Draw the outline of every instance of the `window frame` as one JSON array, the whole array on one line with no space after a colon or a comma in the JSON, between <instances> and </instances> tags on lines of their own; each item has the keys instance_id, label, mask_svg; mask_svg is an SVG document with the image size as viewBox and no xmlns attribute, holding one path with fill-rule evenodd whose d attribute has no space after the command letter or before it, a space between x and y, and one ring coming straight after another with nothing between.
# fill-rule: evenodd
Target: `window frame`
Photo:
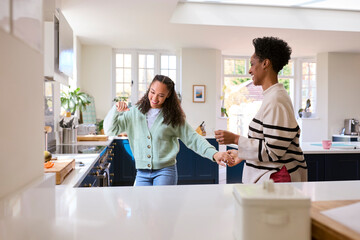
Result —
<instances>
[{"instance_id":1,"label":"window frame","mask_svg":"<svg viewBox=\"0 0 360 240\"><path fill-rule=\"evenodd\" d=\"M132 75L131 83L132 81L131 88L131 93L130 100L133 104L137 102L140 96L139 95L139 55L144 54L148 55L150 54L154 55L154 76L161 73L161 55L171 55L176 57L176 73L175 88L176 92L181 93L180 65L180 59L179 55L176 51L164 50L156 50L124 49L114 48L112 55L112 80L111 91L112 99L116 98L116 54L131 54L131 77Z\"/></svg>"},{"instance_id":2,"label":"window frame","mask_svg":"<svg viewBox=\"0 0 360 240\"><path fill-rule=\"evenodd\" d=\"M222 90L224 86L225 82L224 83L225 78L229 77L242 78L252 78L250 74L248 73L250 68L250 62L251 56L244 56L226 55L222 55L221 67L222 75L221 81L220 96L223 97L223 93ZM299 92L300 94L301 92L301 88L298 88L298 81L301 85L301 77L298 72L300 68L298 67L299 65L299 60L296 58L291 58L290 61L292 61L292 75L278 75L279 80L280 79L293 79L289 81L291 82L289 87L290 93L289 95L294 106L294 113L296 117L297 115L297 107L299 103L301 100L301 94L299 96ZM225 68L224 64L226 59L237 60L237 59L246 60L245 71L246 74L225 74ZM219 109L218 112L221 113L221 109ZM222 107L222 104L219 105Z\"/></svg>"},{"instance_id":3,"label":"window frame","mask_svg":"<svg viewBox=\"0 0 360 240\"><path fill-rule=\"evenodd\" d=\"M311 103L312 107L311 112L312 110L312 116L309 118L313 118L317 116L317 111L318 93L317 95L318 89L318 83L317 78L318 74L317 69L317 59L314 57L305 57L303 58L299 58L299 83L300 87L298 92L299 92L298 102L299 104L297 109L303 108L306 106L303 106L302 101L303 80L302 65L304 63L314 63L316 64L315 71L315 79L316 85L315 89L316 95L315 101L312 101ZM298 115L299 114L295 115L298 116Z\"/></svg>"}]
</instances>

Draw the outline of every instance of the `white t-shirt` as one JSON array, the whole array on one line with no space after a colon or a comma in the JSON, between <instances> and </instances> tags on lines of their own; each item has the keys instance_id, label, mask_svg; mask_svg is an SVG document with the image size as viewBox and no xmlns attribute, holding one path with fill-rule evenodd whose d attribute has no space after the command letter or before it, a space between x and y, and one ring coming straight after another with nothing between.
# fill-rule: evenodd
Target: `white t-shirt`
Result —
<instances>
[{"instance_id":1,"label":"white t-shirt","mask_svg":"<svg viewBox=\"0 0 360 240\"><path fill-rule=\"evenodd\" d=\"M147 124L149 129L151 128L154 122L161 110L161 108L150 108L148 112L147 111L146 116Z\"/></svg>"}]
</instances>

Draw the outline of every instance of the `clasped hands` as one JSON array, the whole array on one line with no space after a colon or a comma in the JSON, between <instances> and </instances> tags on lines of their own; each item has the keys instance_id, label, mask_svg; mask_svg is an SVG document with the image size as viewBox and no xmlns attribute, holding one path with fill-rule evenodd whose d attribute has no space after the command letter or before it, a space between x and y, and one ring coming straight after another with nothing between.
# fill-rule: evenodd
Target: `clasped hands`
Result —
<instances>
[{"instance_id":1,"label":"clasped hands","mask_svg":"<svg viewBox=\"0 0 360 240\"><path fill-rule=\"evenodd\" d=\"M218 153L214 155L214 158L219 165L226 166L226 164L231 167L236 165L240 163L244 159L240 159L238 156L238 151L236 150L229 150L226 152L218 152ZM217 130L216 132L215 130L215 135L216 141L220 144L238 144L239 136L239 135L233 133L228 131L222 130Z\"/></svg>"},{"instance_id":2,"label":"clasped hands","mask_svg":"<svg viewBox=\"0 0 360 240\"><path fill-rule=\"evenodd\" d=\"M240 162L244 160L238 157L238 151L236 150L229 150L225 152L217 152L213 157L218 164L222 166L227 166L225 165L232 167L240 163Z\"/></svg>"}]
</instances>

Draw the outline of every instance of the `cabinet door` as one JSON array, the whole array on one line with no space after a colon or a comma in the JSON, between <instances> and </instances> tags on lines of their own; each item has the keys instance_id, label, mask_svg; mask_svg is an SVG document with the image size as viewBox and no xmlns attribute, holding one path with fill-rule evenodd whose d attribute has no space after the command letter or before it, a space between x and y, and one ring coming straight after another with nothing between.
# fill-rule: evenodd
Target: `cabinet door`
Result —
<instances>
[{"instance_id":1,"label":"cabinet door","mask_svg":"<svg viewBox=\"0 0 360 240\"><path fill-rule=\"evenodd\" d=\"M328 154L330 155L326 155L325 166L325 178L327 181L350 180L360 180L360 170L359 172L360 166L359 167L360 161L360 154Z\"/></svg>"},{"instance_id":2,"label":"cabinet door","mask_svg":"<svg viewBox=\"0 0 360 240\"><path fill-rule=\"evenodd\" d=\"M241 163L233 167L228 167L227 165L226 172L226 183L242 183L242 179L243 169L245 161L242 161ZM227 150L236 149L234 148L227 146Z\"/></svg>"},{"instance_id":3,"label":"cabinet door","mask_svg":"<svg viewBox=\"0 0 360 240\"><path fill-rule=\"evenodd\" d=\"M185 184L211 184L218 183L218 167L217 163L211 161L211 160L202 157L188 148L183 144L181 140L179 140L180 150L177 156L178 181L178 185ZM218 150L218 144L215 139L207 139L209 143L213 145Z\"/></svg>"},{"instance_id":4,"label":"cabinet door","mask_svg":"<svg viewBox=\"0 0 360 240\"><path fill-rule=\"evenodd\" d=\"M308 181L324 181L325 179L325 154L305 154L304 156L307 164L308 170Z\"/></svg>"},{"instance_id":5,"label":"cabinet door","mask_svg":"<svg viewBox=\"0 0 360 240\"><path fill-rule=\"evenodd\" d=\"M114 174L113 185L116 186L131 186L134 184L136 173L134 157L133 156L128 139L117 139L116 141L114 158L113 162L114 166Z\"/></svg>"}]
</instances>

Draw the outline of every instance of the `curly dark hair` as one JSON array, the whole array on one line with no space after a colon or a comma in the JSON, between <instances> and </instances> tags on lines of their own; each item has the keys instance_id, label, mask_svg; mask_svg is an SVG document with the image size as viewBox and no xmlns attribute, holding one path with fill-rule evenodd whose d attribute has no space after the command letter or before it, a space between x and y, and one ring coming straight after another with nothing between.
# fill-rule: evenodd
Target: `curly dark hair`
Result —
<instances>
[{"instance_id":1,"label":"curly dark hair","mask_svg":"<svg viewBox=\"0 0 360 240\"><path fill-rule=\"evenodd\" d=\"M150 102L148 96L150 90L150 86L156 81L158 81L166 85L168 90L170 94L168 98L163 102L162 110L164 118L163 123L169 125L171 124L174 127L179 126L184 124L186 116L181 106L174 87L175 85L173 81L169 77L162 75L156 75L150 85L143 97L136 103L140 111L144 114L148 112L151 107Z\"/></svg>"},{"instance_id":2,"label":"curly dark hair","mask_svg":"<svg viewBox=\"0 0 360 240\"><path fill-rule=\"evenodd\" d=\"M272 64L273 70L277 73L288 63L292 50L288 44L284 41L278 38L274 37L265 37L261 38L257 38L253 39L253 45L255 48L255 52L256 56L260 59L261 62L266 59L270 60Z\"/></svg>"}]
</instances>

